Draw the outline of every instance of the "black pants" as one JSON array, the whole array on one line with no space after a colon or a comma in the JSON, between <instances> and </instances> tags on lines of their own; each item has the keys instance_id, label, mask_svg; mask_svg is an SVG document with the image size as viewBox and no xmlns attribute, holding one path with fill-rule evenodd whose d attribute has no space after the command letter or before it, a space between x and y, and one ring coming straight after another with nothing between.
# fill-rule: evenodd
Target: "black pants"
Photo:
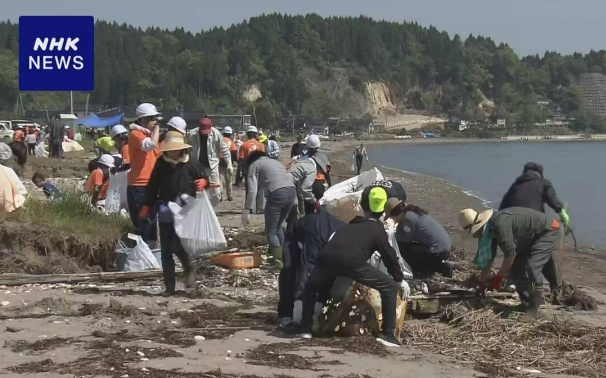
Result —
<instances>
[{"instance_id":1,"label":"black pants","mask_svg":"<svg viewBox=\"0 0 606 378\"><path fill-rule=\"evenodd\" d=\"M29 143L27 144L28 150L29 155L33 155L35 154L35 150L36 144L34 143Z\"/></svg>"},{"instance_id":2,"label":"black pants","mask_svg":"<svg viewBox=\"0 0 606 378\"><path fill-rule=\"evenodd\" d=\"M544 272L547 266L547 271L556 275L550 278L559 283L558 271L553 260L553 252L556 250L558 242L561 236L559 227L558 229L548 231L534 240L531 245L518 247L518 253L511 268L510 273L516 285L516 289L522 300L527 297L537 287L541 287L544 282Z\"/></svg>"},{"instance_id":3,"label":"black pants","mask_svg":"<svg viewBox=\"0 0 606 378\"><path fill-rule=\"evenodd\" d=\"M279 279L279 291L278 314L278 318L287 317L292 318L295 298L295 293L297 286L298 276L297 276L301 263L301 250L297 247L290 248L290 242L288 234L290 230L288 232L283 251L283 266L280 272Z\"/></svg>"},{"instance_id":4,"label":"black pants","mask_svg":"<svg viewBox=\"0 0 606 378\"><path fill-rule=\"evenodd\" d=\"M151 249L155 248L157 241L157 219L155 206L151 206L148 218L152 221L141 221L139 218L140 211L144 204L145 199L146 187L134 186L127 186L127 199L130 218L137 234L141 236Z\"/></svg>"},{"instance_id":5,"label":"black pants","mask_svg":"<svg viewBox=\"0 0 606 378\"><path fill-rule=\"evenodd\" d=\"M439 253L431 252L429 246L419 243L398 243L398 246L403 259L409 264L415 276L420 275L430 275L437 272L441 273L445 272L445 262L450 256L449 252L441 252Z\"/></svg>"},{"instance_id":6,"label":"black pants","mask_svg":"<svg viewBox=\"0 0 606 378\"><path fill-rule=\"evenodd\" d=\"M184 249L178 236L175 231L173 223L166 223L160 222L161 254L163 274L164 281L167 291L174 291L176 283L175 262L173 256L173 254L177 256L185 269L191 266L191 261L189 256Z\"/></svg>"},{"instance_id":7,"label":"black pants","mask_svg":"<svg viewBox=\"0 0 606 378\"><path fill-rule=\"evenodd\" d=\"M239 187L240 185L244 178L245 180L243 166L245 162L245 159L238 159L237 170L236 172L235 185Z\"/></svg>"},{"instance_id":8,"label":"black pants","mask_svg":"<svg viewBox=\"0 0 606 378\"><path fill-rule=\"evenodd\" d=\"M356 160L357 174L359 175L361 171L363 162L363 155L356 155Z\"/></svg>"},{"instance_id":9,"label":"black pants","mask_svg":"<svg viewBox=\"0 0 606 378\"><path fill-rule=\"evenodd\" d=\"M332 283L337 276L348 277L361 284L378 291L381 295L383 324L382 329L383 333L393 335L395 329L396 317L396 305L398 288L396 283L386 274L367 264L363 264L358 266L348 267L333 261L321 260L315 266L308 279L303 296L302 329L304 333L311 333L315 303L317 295L320 289L326 286L327 283Z\"/></svg>"},{"instance_id":10,"label":"black pants","mask_svg":"<svg viewBox=\"0 0 606 378\"><path fill-rule=\"evenodd\" d=\"M63 158L62 140L54 140L50 141L51 157L62 158Z\"/></svg>"}]
</instances>

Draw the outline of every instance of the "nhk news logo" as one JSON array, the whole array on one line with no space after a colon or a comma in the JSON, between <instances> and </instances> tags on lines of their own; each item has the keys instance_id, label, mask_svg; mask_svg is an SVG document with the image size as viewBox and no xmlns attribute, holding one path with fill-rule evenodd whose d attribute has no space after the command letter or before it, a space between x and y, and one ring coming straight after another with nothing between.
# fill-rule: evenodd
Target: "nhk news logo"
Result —
<instances>
[{"instance_id":1,"label":"nhk news logo","mask_svg":"<svg viewBox=\"0 0 606 378\"><path fill-rule=\"evenodd\" d=\"M94 87L94 20L92 16L21 16L19 20L19 87L21 91L92 91Z\"/></svg>"}]
</instances>

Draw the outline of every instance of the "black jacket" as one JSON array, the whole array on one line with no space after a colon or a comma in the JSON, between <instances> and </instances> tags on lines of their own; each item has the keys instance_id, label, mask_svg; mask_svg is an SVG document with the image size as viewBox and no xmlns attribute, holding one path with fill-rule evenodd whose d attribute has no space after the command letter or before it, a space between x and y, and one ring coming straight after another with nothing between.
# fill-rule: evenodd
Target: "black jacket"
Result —
<instances>
[{"instance_id":1,"label":"black jacket","mask_svg":"<svg viewBox=\"0 0 606 378\"><path fill-rule=\"evenodd\" d=\"M557 197L554 189L550 181L543 178L539 172L527 170L520 176L516 180L511 186L503 198L499 210L501 210L512 207L520 207L529 208L537 211L544 212L544 203L547 203L557 214L562 210L563 205Z\"/></svg>"},{"instance_id":2,"label":"black jacket","mask_svg":"<svg viewBox=\"0 0 606 378\"><path fill-rule=\"evenodd\" d=\"M193 197L196 197L196 188L195 181L202 178L208 178L209 175L197 160L191 158L188 162L175 165L170 164L163 158L159 156L154 167L146 190L145 206L154 206L158 200L167 203L171 201L173 202L182 194L187 194Z\"/></svg>"},{"instance_id":3,"label":"black jacket","mask_svg":"<svg viewBox=\"0 0 606 378\"><path fill-rule=\"evenodd\" d=\"M340 266L345 270L367 264L369 259L376 250L380 253L382 260L388 271L395 281L399 282L403 280L403 275L398 261L398 257L395 251L389 243L387 234L382 223L376 220L358 216L351 221L348 225L344 226L337 231L330 242L321 250L318 256L318 261L329 264L338 271Z\"/></svg>"},{"instance_id":4,"label":"black jacket","mask_svg":"<svg viewBox=\"0 0 606 378\"><path fill-rule=\"evenodd\" d=\"M381 181L377 181L365 188L362 194L361 199L361 205L362 209L366 211L370 211L368 198L371 190L376 187L380 187L384 188L387 192L387 198L397 198L405 202L406 200L406 192L401 184L393 180L385 180Z\"/></svg>"},{"instance_id":5,"label":"black jacket","mask_svg":"<svg viewBox=\"0 0 606 378\"><path fill-rule=\"evenodd\" d=\"M292 256L301 256L301 263L297 272L295 298L299 298L303 294L306 282L317 261L318 254L327 243L331 235L346 225L346 224L322 209L319 212L307 215L296 221L286 238L285 248L292 249ZM303 248L298 247L300 242Z\"/></svg>"}]
</instances>

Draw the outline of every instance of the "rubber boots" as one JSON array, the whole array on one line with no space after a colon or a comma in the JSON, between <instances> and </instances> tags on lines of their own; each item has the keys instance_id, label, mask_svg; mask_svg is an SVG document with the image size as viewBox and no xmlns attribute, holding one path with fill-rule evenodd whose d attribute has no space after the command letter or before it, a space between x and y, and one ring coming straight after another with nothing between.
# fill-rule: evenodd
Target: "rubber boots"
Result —
<instances>
[{"instance_id":1,"label":"rubber boots","mask_svg":"<svg viewBox=\"0 0 606 378\"><path fill-rule=\"evenodd\" d=\"M166 279L164 280L165 286L165 290L163 294L162 292L162 296L167 297L175 295L176 291L176 283L174 277L172 280L164 278Z\"/></svg>"},{"instance_id":2,"label":"rubber boots","mask_svg":"<svg viewBox=\"0 0 606 378\"><path fill-rule=\"evenodd\" d=\"M529 303L525 313L519 317L518 321L528 323L538 320L539 316L539 308L542 303L543 305L543 295L541 290L535 290L530 291L529 296Z\"/></svg>"},{"instance_id":3,"label":"rubber boots","mask_svg":"<svg viewBox=\"0 0 606 378\"><path fill-rule=\"evenodd\" d=\"M283 250L282 246L277 246L279 247L269 247L269 253L273 258L273 265L281 270L283 266Z\"/></svg>"},{"instance_id":4,"label":"rubber boots","mask_svg":"<svg viewBox=\"0 0 606 378\"><path fill-rule=\"evenodd\" d=\"M191 288L195 286L196 278L196 271L194 267L190 264L191 265L184 266L185 282L186 289L187 288Z\"/></svg>"}]
</instances>

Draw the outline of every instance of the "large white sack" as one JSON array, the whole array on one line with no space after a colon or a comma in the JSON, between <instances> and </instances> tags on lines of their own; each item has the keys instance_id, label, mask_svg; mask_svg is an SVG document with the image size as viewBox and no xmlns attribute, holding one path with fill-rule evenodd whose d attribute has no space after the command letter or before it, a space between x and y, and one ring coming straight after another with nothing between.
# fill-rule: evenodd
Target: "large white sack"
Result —
<instances>
[{"instance_id":1,"label":"large white sack","mask_svg":"<svg viewBox=\"0 0 606 378\"><path fill-rule=\"evenodd\" d=\"M226 249L227 243L219 222L208 196L207 191L203 191L198 194L196 199L185 200L186 204L182 207L173 202L169 202L168 206L173 214L175 231L179 237L184 248L192 258L197 258L207 253L219 250Z\"/></svg>"},{"instance_id":2,"label":"large white sack","mask_svg":"<svg viewBox=\"0 0 606 378\"><path fill-rule=\"evenodd\" d=\"M84 149L79 143L73 140L67 139L62 142L62 147L64 152L81 151L85 150Z\"/></svg>"},{"instance_id":3,"label":"large white sack","mask_svg":"<svg viewBox=\"0 0 606 378\"><path fill-rule=\"evenodd\" d=\"M127 202L127 175L128 171L122 171L110 176L110 180L108 190L106 195L105 204L105 212L109 214L113 213L117 213L124 209L128 209Z\"/></svg>"},{"instance_id":4,"label":"large white sack","mask_svg":"<svg viewBox=\"0 0 606 378\"><path fill-rule=\"evenodd\" d=\"M339 199L350 198L358 198L366 187L376 181L383 180L384 178L381 172L376 168L364 172L359 175L339 183L331 187L325 192L323 197L320 201L322 205L338 201Z\"/></svg>"}]
</instances>

